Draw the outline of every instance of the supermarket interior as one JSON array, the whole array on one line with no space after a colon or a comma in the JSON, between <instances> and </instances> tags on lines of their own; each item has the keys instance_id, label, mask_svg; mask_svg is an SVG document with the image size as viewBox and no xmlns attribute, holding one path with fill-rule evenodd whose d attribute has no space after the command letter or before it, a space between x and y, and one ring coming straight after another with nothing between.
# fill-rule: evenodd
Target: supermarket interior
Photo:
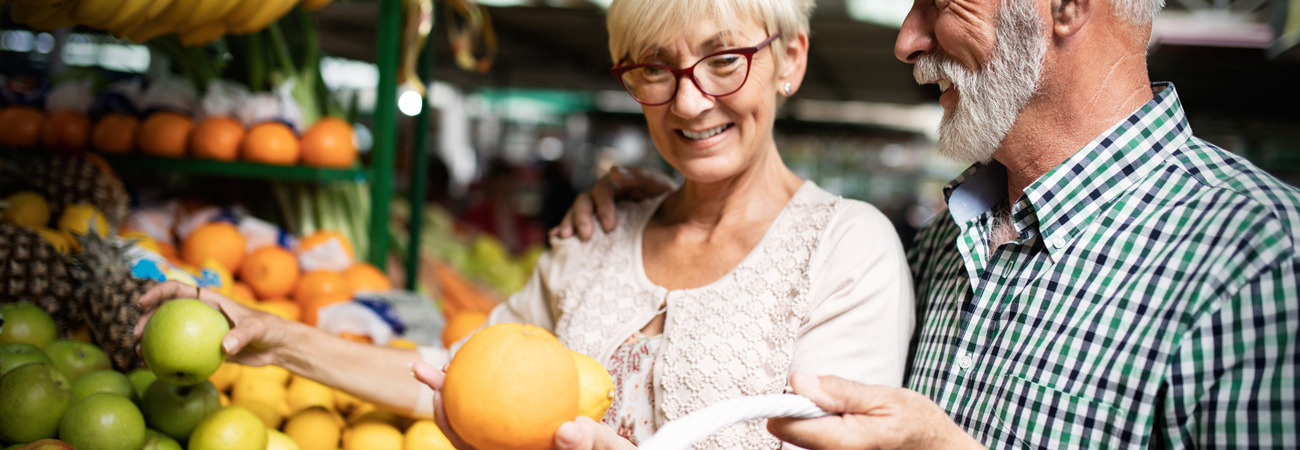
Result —
<instances>
[{"instance_id":1,"label":"supermarket interior","mask_svg":"<svg viewBox=\"0 0 1300 450\"><path fill-rule=\"evenodd\" d=\"M52 317L59 340L93 343L119 375L141 370L144 362L132 334L144 311L137 300L160 282L177 281L348 340L383 347L449 346L482 324L488 312L526 285L537 261L549 248L547 231L559 223L575 199L614 167L643 167L683 180L655 147L643 108L613 76L604 0L0 0L0 296L0 305L29 300ZM969 166L940 154L937 126L945 114L936 85L917 85L912 66L897 59L894 40L913 2L900 0L817 0L809 22L807 69L798 91L776 107L773 134L782 160L795 174L838 196L868 202L887 216L906 248L922 225L945 211L944 186ZM1243 157L1285 183L1300 182L1300 1L1296 0L1170 0L1156 17L1146 57L1151 80L1173 82L1196 135ZM288 371L254 375L253 367L224 363L211 379L222 404L245 405L266 425L305 448L393 448L382 439L434 435L438 428ZM194 447L193 426L171 426L141 403L148 427ZM22 443L55 435L0 432L0 444Z\"/></svg>"}]
</instances>

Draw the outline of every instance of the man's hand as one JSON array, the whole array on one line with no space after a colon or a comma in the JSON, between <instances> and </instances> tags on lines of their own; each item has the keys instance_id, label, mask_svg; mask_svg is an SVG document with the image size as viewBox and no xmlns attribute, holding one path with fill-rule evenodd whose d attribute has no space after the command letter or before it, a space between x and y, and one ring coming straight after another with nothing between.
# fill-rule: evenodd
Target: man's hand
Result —
<instances>
[{"instance_id":1,"label":"man's hand","mask_svg":"<svg viewBox=\"0 0 1300 450\"><path fill-rule=\"evenodd\" d=\"M259 366L274 363L272 351L284 343L287 338L286 331L292 324L274 315L253 309L208 289L201 289L174 280L162 283L150 289L139 300L139 305L145 309L133 330L133 335L137 341L141 338L147 321L163 302L178 298L195 298L221 311L232 325L231 329L222 340L222 347L230 361L248 365Z\"/></svg>"},{"instance_id":2,"label":"man's hand","mask_svg":"<svg viewBox=\"0 0 1300 450\"><path fill-rule=\"evenodd\" d=\"M870 449L983 448L954 423L945 412L934 403L917 392L900 388L863 384L832 376L814 376L795 372L791 377L791 385L796 393L807 397L824 410L835 415L811 419L769 419L767 427L771 433L783 440L804 448Z\"/></svg>"},{"instance_id":3,"label":"man's hand","mask_svg":"<svg viewBox=\"0 0 1300 450\"><path fill-rule=\"evenodd\" d=\"M566 214L561 223L549 232L551 237L567 238L577 234L584 242L594 234L593 214L605 232L612 231L617 223L615 215L615 204L617 200L624 199L642 200L652 198L676 188L675 183L662 173L642 168L625 168L616 166L606 175L598 180L591 190L578 195L570 209Z\"/></svg>"}]
</instances>

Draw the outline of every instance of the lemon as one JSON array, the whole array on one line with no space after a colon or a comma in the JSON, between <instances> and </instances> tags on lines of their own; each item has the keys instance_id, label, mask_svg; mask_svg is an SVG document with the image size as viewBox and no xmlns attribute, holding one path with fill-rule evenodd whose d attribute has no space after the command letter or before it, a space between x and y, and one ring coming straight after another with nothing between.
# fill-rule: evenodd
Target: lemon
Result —
<instances>
[{"instance_id":1,"label":"lemon","mask_svg":"<svg viewBox=\"0 0 1300 450\"><path fill-rule=\"evenodd\" d=\"M320 406L332 410L335 406L334 389L308 378L295 375L290 382L287 394L287 402L291 414L311 406Z\"/></svg>"},{"instance_id":2,"label":"lemon","mask_svg":"<svg viewBox=\"0 0 1300 450\"><path fill-rule=\"evenodd\" d=\"M268 438L267 427L253 413L246 409L238 406L228 406L211 413L202 420L195 428L188 441L188 449L197 450L252 449L267 448Z\"/></svg>"},{"instance_id":3,"label":"lemon","mask_svg":"<svg viewBox=\"0 0 1300 450\"><path fill-rule=\"evenodd\" d=\"M219 391L226 392L232 385L239 380L243 370L246 366L228 361L224 361L209 379Z\"/></svg>"},{"instance_id":4,"label":"lemon","mask_svg":"<svg viewBox=\"0 0 1300 450\"><path fill-rule=\"evenodd\" d=\"M342 438L342 450L402 449L404 436L398 428L388 423L372 421L366 421L351 426L344 431Z\"/></svg>"},{"instance_id":5,"label":"lemon","mask_svg":"<svg viewBox=\"0 0 1300 450\"><path fill-rule=\"evenodd\" d=\"M426 419L415 421L405 432L403 443L403 450L451 450L455 448L434 421Z\"/></svg>"},{"instance_id":6,"label":"lemon","mask_svg":"<svg viewBox=\"0 0 1300 450\"><path fill-rule=\"evenodd\" d=\"M58 229L77 235L86 235L93 226L100 237L106 237L109 232L109 226L103 214L92 205L85 203L76 203L65 207L58 221Z\"/></svg>"},{"instance_id":7,"label":"lemon","mask_svg":"<svg viewBox=\"0 0 1300 450\"><path fill-rule=\"evenodd\" d=\"M332 450L338 448L340 440L343 421L337 414L322 407L310 407L295 414L288 419L283 429L285 434L297 443L302 450Z\"/></svg>"},{"instance_id":8,"label":"lemon","mask_svg":"<svg viewBox=\"0 0 1300 450\"><path fill-rule=\"evenodd\" d=\"M49 222L51 213L48 203L44 197L33 191L28 190L15 193L3 199L4 204L0 211L0 218L16 225L33 228L46 226Z\"/></svg>"},{"instance_id":9,"label":"lemon","mask_svg":"<svg viewBox=\"0 0 1300 450\"><path fill-rule=\"evenodd\" d=\"M579 384L579 413L598 422L602 420L614 397L615 386L611 376L601 364L592 358L584 354L570 350L578 370Z\"/></svg>"},{"instance_id":10,"label":"lemon","mask_svg":"<svg viewBox=\"0 0 1300 450\"><path fill-rule=\"evenodd\" d=\"M68 233L69 232L43 227L35 227L29 228L42 235L43 238L57 250L62 253L72 253L80 249L74 237Z\"/></svg>"}]
</instances>

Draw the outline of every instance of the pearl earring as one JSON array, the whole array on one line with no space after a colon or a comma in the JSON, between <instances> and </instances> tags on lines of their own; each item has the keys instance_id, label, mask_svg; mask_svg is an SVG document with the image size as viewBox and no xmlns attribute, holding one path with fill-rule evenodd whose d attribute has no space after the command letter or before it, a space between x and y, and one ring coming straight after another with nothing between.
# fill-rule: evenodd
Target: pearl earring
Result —
<instances>
[{"instance_id":1,"label":"pearl earring","mask_svg":"<svg viewBox=\"0 0 1300 450\"><path fill-rule=\"evenodd\" d=\"M786 95L791 95L793 92L793 87L791 83L790 82L786 82L783 87L783 89Z\"/></svg>"}]
</instances>

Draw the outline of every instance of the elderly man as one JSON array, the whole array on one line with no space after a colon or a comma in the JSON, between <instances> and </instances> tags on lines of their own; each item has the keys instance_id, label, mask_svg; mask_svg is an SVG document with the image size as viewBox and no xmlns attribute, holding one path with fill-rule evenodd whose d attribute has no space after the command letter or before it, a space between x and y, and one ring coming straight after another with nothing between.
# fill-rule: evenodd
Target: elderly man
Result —
<instances>
[{"instance_id":1,"label":"elderly man","mask_svg":"<svg viewBox=\"0 0 1300 450\"><path fill-rule=\"evenodd\" d=\"M922 229L910 256L918 292L919 324L907 389L863 385L832 377L795 374L791 387L836 415L818 419L769 421L769 430L786 441L811 448L875 448L1046 447L1073 448L1298 447L1300 392L1300 193L1240 158L1193 136L1173 84L1149 82L1145 58L1153 18L1162 0L916 0L895 43L897 58L914 65L917 82L939 84L944 111L939 146L949 156L977 163L947 187L948 210ZM583 197L573 212L579 230L591 228L591 197ZM614 189L600 185L593 194L602 213ZM626 188L636 180L621 178L610 184Z\"/></svg>"}]
</instances>

